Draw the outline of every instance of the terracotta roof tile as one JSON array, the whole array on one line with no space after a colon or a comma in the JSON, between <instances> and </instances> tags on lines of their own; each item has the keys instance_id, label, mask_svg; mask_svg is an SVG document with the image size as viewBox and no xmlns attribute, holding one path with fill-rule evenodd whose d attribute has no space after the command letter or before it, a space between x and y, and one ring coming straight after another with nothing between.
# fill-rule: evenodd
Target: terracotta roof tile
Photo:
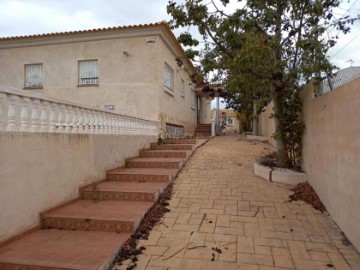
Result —
<instances>
[{"instance_id":1,"label":"terracotta roof tile","mask_svg":"<svg viewBox=\"0 0 360 270\"><path fill-rule=\"evenodd\" d=\"M72 31L62 32L47 33L43 34L28 35L20 36L4 37L0 37L0 41L10 40L27 39L37 38L48 37L52 37L68 35L72 35L88 33L105 32L117 30L132 30L150 28L156 26L164 26L168 27L167 23L165 21L161 21L163 22L145 24L135 25L122 26L110 27L85 30Z\"/></svg>"}]
</instances>

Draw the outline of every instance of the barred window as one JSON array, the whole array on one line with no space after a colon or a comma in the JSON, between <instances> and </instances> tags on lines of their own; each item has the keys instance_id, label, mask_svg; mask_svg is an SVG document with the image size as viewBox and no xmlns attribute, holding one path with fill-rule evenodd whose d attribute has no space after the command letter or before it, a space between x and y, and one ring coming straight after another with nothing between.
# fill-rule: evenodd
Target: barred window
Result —
<instances>
[{"instance_id":1,"label":"barred window","mask_svg":"<svg viewBox=\"0 0 360 270\"><path fill-rule=\"evenodd\" d=\"M174 72L172 68L166 63L164 65L164 86L168 89L173 92L175 90L173 89L174 83Z\"/></svg>"},{"instance_id":2,"label":"barred window","mask_svg":"<svg viewBox=\"0 0 360 270\"><path fill-rule=\"evenodd\" d=\"M42 68L43 70L42 64L26 64L25 67L25 88L42 88L43 86L43 73Z\"/></svg>"},{"instance_id":3,"label":"barred window","mask_svg":"<svg viewBox=\"0 0 360 270\"><path fill-rule=\"evenodd\" d=\"M180 90L182 98L183 97L185 97L185 83L183 79L181 79Z\"/></svg>"},{"instance_id":4,"label":"barred window","mask_svg":"<svg viewBox=\"0 0 360 270\"><path fill-rule=\"evenodd\" d=\"M99 84L98 65L98 60L86 60L84 61L79 61L79 85L97 85Z\"/></svg>"}]
</instances>

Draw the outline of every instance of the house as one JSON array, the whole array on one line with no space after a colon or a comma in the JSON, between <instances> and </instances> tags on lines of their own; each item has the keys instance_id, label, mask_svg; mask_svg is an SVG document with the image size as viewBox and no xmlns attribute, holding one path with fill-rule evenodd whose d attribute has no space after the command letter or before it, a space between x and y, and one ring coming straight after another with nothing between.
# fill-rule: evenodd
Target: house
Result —
<instances>
[{"instance_id":1,"label":"house","mask_svg":"<svg viewBox=\"0 0 360 270\"><path fill-rule=\"evenodd\" d=\"M219 112L220 123L224 123L225 124L225 128L222 131L228 134L237 133L239 133L240 123L237 112L233 109L220 109ZM215 109L211 111L211 114L212 116L216 114L216 110Z\"/></svg>"},{"instance_id":2,"label":"house","mask_svg":"<svg viewBox=\"0 0 360 270\"><path fill-rule=\"evenodd\" d=\"M176 133L184 132L193 134L198 123L205 124L210 123L210 102L208 97L201 93L202 82L195 79L196 70L168 26L166 22L158 23L98 29L82 31L66 32L37 35L9 37L0 38L0 85L12 87L53 97L107 109L115 112L154 120L159 122L159 128L165 132Z\"/></svg>"}]
</instances>

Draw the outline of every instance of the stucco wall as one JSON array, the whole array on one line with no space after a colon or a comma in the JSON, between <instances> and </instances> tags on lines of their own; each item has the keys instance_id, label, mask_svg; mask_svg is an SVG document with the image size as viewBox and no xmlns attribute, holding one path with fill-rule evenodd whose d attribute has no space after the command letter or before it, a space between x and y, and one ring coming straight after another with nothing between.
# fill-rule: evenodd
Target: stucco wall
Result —
<instances>
[{"instance_id":1,"label":"stucco wall","mask_svg":"<svg viewBox=\"0 0 360 270\"><path fill-rule=\"evenodd\" d=\"M157 120L159 112L159 101L157 97L158 89L158 54L157 45L160 41L160 37L156 39L156 43L146 43L146 37L127 38L47 45L6 49L0 49L0 84L22 89L24 85L24 64L43 63L43 90L27 90L81 103L102 107L106 104L115 105L115 111L150 119ZM99 86L78 86L78 60L88 60L91 59L98 59L99 79ZM123 55L123 51L128 51L129 56Z\"/></svg>"},{"instance_id":2,"label":"stucco wall","mask_svg":"<svg viewBox=\"0 0 360 270\"><path fill-rule=\"evenodd\" d=\"M162 52L158 60L158 79L159 83L158 88L158 92L160 104L160 111L159 120L162 124L169 123L177 125L184 126L186 133L193 133L195 130L197 122L197 103L194 108L193 106L194 93L191 89L196 84L191 84L190 74L182 68L178 67L176 60L176 56L169 50L167 48L165 44L162 41L156 44L159 46L158 50ZM172 94L165 91L164 82L164 61L174 70L174 91ZM182 98L180 88L182 78L185 83L185 97Z\"/></svg>"},{"instance_id":3,"label":"stucco wall","mask_svg":"<svg viewBox=\"0 0 360 270\"><path fill-rule=\"evenodd\" d=\"M268 138L268 142L272 145L275 146L275 141L273 137L272 136L275 132L275 123L274 118L271 118L271 114L273 113L273 109L274 105L272 101L264 108L263 107L262 113L259 114L258 119L258 135L260 136L264 136Z\"/></svg>"},{"instance_id":4,"label":"stucco wall","mask_svg":"<svg viewBox=\"0 0 360 270\"><path fill-rule=\"evenodd\" d=\"M312 81L305 86L301 93L302 103L302 117L305 123L305 130L303 138L303 150L302 167L308 175L308 180L315 190L331 215L357 249L360 250L360 195L360 126L358 118L360 114L360 77L320 97L314 97L314 86ZM269 118L273 105L272 101L259 116L258 130L260 135L270 137L275 129L274 118Z\"/></svg>"},{"instance_id":5,"label":"stucco wall","mask_svg":"<svg viewBox=\"0 0 360 270\"><path fill-rule=\"evenodd\" d=\"M303 108L303 117L306 127L303 139L303 168L307 172L310 182L327 208L328 211L356 248L360 251L360 213L359 209L360 203L360 127L359 119L360 111L360 77L337 89L317 98L313 98L313 85L309 84L302 92Z\"/></svg>"},{"instance_id":6,"label":"stucco wall","mask_svg":"<svg viewBox=\"0 0 360 270\"><path fill-rule=\"evenodd\" d=\"M138 149L148 148L150 143L156 140L155 136L117 135L79 135L75 134L7 133L0 133L0 187L0 203L1 207L0 220L5 222L0 222L0 242L35 226L39 224L39 212L55 206L71 199L78 197L78 189L80 185L90 183L95 180L102 180L105 176L105 170L124 165L125 159L139 154Z\"/></svg>"}]
</instances>

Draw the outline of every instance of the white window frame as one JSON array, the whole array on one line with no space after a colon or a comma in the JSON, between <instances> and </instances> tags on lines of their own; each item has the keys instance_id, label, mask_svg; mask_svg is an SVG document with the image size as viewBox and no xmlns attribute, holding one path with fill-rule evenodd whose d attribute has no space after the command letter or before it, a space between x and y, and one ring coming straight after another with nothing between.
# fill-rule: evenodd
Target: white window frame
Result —
<instances>
[{"instance_id":1,"label":"white window frame","mask_svg":"<svg viewBox=\"0 0 360 270\"><path fill-rule=\"evenodd\" d=\"M171 67L170 65L165 62L164 63L164 84L165 90L172 92L170 93L173 94L174 92L174 71Z\"/></svg>"},{"instance_id":2,"label":"white window frame","mask_svg":"<svg viewBox=\"0 0 360 270\"><path fill-rule=\"evenodd\" d=\"M97 59L91 59L89 60L79 60L78 63L78 85L80 86L95 85L99 85L99 64Z\"/></svg>"},{"instance_id":3,"label":"white window frame","mask_svg":"<svg viewBox=\"0 0 360 270\"><path fill-rule=\"evenodd\" d=\"M226 120L226 124L229 126L234 126L235 124L235 119L232 117L227 117ZM229 121L230 120L232 121Z\"/></svg>"},{"instance_id":4,"label":"white window frame","mask_svg":"<svg viewBox=\"0 0 360 270\"><path fill-rule=\"evenodd\" d=\"M24 67L24 88L27 89L39 89L43 88L43 64L41 63L37 63L35 64L25 64Z\"/></svg>"},{"instance_id":5,"label":"white window frame","mask_svg":"<svg viewBox=\"0 0 360 270\"><path fill-rule=\"evenodd\" d=\"M181 78L180 85L180 92L182 97L185 98L185 81L182 79Z\"/></svg>"}]
</instances>

